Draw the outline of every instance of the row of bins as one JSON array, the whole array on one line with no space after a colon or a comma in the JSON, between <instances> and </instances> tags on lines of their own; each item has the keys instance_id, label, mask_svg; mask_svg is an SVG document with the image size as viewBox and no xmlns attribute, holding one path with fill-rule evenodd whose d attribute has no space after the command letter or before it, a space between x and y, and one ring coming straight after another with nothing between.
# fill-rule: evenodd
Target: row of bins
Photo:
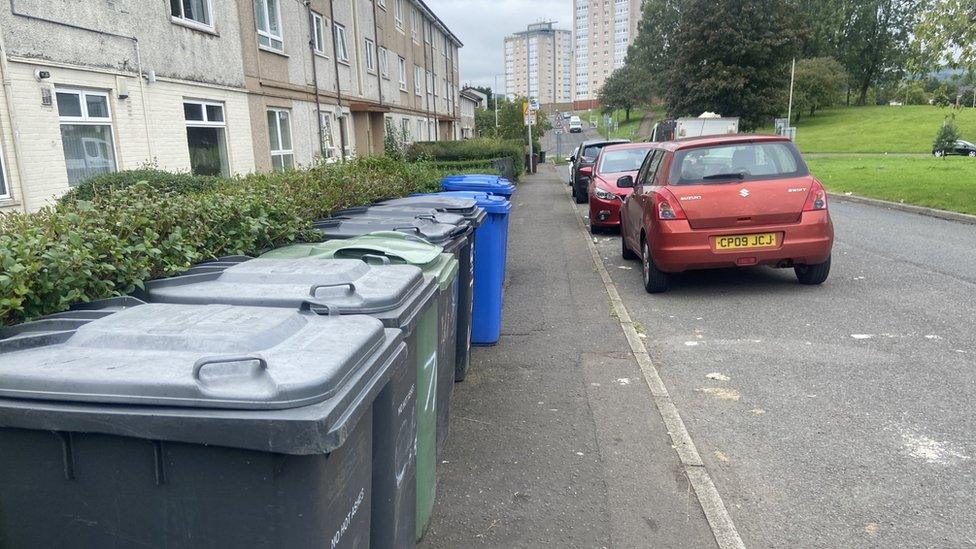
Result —
<instances>
[{"instance_id":1,"label":"row of bins","mask_svg":"<svg viewBox=\"0 0 976 549\"><path fill-rule=\"evenodd\" d=\"M0 331L0 547L410 547L424 534L434 505L436 458L447 437L452 389L469 369L470 342L495 344L499 334L509 203L506 197L469 191L407 197L317 222L327 240L275 249L257 258L235 256L201 264L176 277L151 281L134 295L78 305L71 310Z\"/></svg>"}]
</instances>

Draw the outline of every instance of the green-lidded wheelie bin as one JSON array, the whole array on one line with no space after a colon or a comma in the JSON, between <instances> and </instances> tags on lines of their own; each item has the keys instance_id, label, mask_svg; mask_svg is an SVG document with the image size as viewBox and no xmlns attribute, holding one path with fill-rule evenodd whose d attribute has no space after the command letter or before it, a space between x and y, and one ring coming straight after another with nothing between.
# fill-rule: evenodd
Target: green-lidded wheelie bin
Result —
<instances>
[{"instance_id":1,"label":"green-lidded wheelie bin","mask_svg":"<svg viewBox=\"0 0 976 549\"><path fill-rule=\"evenodd\" d=\"M287 246L267 253L261 258L283 258L360 259L364 261L412 265L420 267L424 273L437 281L438 290L437 307L439 312L437 348L438 352L436 384L418 387L417 404L418 427L417 436L417 532L418 540L426 529L433 506L436 491L435 480L435 468L438 440L446 439L450 415L450 398L454 382L453 354L456 347L455 332L456 324L455 319L458 291L458 263L454 256L443 252L442 248L398 232L382 231L348 239Z\"/></svg>"},{"instance_id":2,"label":"green-lidded wheelie bin","mask_svg":"<svg viewBox=\"0 0 976 549\"><path fill-rule=\"evenodd\" d=\"M300 309L331 316L368 315L381 321L385 327L402 330L407 346L407 360L391 374L391 380L378 396L374 405L372 504L371 538L373 547L401 547L413 544L416 538L417 498L417 393L437 382L437 282L416 267L408 265L372 265L358 259L340 259L325 261L306 258L263 258L231 257L196 266L184 275L149 282L138 297L151 302L193 304L223 304ZM434 420L431 412L428 428L421 417L420 430L434 432ZM423 455L420 461L433 459Z\"/></svg>"},{"instance_id":3,"label":"green-lidded wheelie bin","mask_svg":"<svg viewBox=\"0 0 976 549\"><path fill-rule=\"evenodd\" d=\"M146 304L131 298L118 298L33 323L0 329L0 547L306 547L363 548L370 545L373 403L394 370L403 369L406 351L401 330L385 328L378 319L362 315L325 316L301 309L212 305Z\"/></svg>"}]
</instances>

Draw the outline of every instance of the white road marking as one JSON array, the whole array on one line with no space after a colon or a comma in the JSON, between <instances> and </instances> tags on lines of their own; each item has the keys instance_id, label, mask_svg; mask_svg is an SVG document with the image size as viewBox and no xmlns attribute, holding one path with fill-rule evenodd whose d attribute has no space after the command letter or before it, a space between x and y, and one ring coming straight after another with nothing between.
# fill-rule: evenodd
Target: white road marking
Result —
<instances>
[{"instance_id":1,"label":"white road marking","mask_svg":"<svg viewBox=\"0 0 976 549\"><path fill-rule=\"evenodd\" d=\"M970 459L970 457L952 448L948 442L941 442L920 434L914 433L906 429L899 429L904 447L910 456L931 464L949 465Z\"/></svg>"},{"instance_id":2,"label":"white road marking","mask_svg":"<svg viewBox=\"0 0 976 549\"><path fill-rule=\"evenodd\" d=\"M690 436L668 391L642 341L612 279L609 274L594 243L590 239L585 223L578 209L570 202L593 262L603 282L618 321L641 371L656 406L662 417L675 450L698 500L715 539L720 549L745 549L745 545L738 533L730 515L702 460L695 444ZM698 341L688 341L686 345L697 345Z\"/></svg>"}]
</instances>

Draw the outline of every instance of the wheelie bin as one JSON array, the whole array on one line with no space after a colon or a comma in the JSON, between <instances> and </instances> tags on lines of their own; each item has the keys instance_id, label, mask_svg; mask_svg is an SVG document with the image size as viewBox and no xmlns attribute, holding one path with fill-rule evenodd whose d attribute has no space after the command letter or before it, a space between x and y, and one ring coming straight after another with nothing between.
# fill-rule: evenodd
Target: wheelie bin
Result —
<instances>
[{"instance_id":1,"label":"wheelie bin","mask_svg":"<svg viewBox=\"0 0 976 549\"><path fill-rule=\"evenodd\" d=\"M380 232L348 239L287 246L264 254L260 259L291 258L316 258L321 260L354 259L372 263L387 263L412 265L421 268L425 275L434 279L437 285L437 308L440 312L437 328L437 373L432 384L418 386L417 491L417 537L422 536L432 511L435 493L435 458L446 440L449 424L450 402L453 386L456 314L458 283L458 262L451 254L443 253L443 249L398 232Z\"/></svg>"},{"instance_id":2,"label":"wheelie bin","mask_svg":"<svg viewBox=\"0 0 976 549\"><path fill-rule=\"evenodd\" d=\"M498 176L484 175L479 174L475 175L449 176L442 179L441 183L443 191L477 191L509 198L515 193L515 186L509 181Z\"/></svg>"},{"instance_id":3,"label":"wheelie bin","mask_svg":"<svg viewBox=\"0 0 976 549\"><path fill-rule=\"evenodd\" d=\"M143 304L130 298L89 305L90 310L0 331L0 543L5 547L366 547L370 544L373 402L394 370L401 369L406 353L400 330L386 329L379 320L366 316L323 316L307 310L210 305Z\"/></svg>"},{"instance_id":4,"label":"wheelie bin","mask_svg":"<svg viewBox=\"0 0 976 549\"><path fill-rule=\"evenodd\" d=\"M190 269L190 274L148 282L138 297L151 302L194 304L214 303L296 309L302 307L327 315L368 315L378 319L387 327L402 330L407 347L408 360L395 372L374 405L373 506L372 538L374 547L398 547L414 543L416 532L417 461L415 439L433 435L436 419L435 410L417 406L416 396L419 389L436 383L437 361L438 314L436 281L412 265L370 265L358 259L316 261L305 258L258 259L226 258ZM433 461L426 452L419 459Z\"/></svg>"}]
</instances>

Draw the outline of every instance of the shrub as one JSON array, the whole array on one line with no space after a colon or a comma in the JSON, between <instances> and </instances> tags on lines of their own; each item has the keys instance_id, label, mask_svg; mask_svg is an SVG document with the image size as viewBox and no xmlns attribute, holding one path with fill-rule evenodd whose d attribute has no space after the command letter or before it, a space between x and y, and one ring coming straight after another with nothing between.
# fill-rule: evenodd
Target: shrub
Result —
<instances>
[{"instance_id":1,"label":"shrub","mask_svg":"<svg viewBox=\"0 0 976 549\"><path fill-rule=\"evenodd\" d=\"M75 200L92 200L102 194L132 186L136 183L141 182L161 191L196 192L213 189L227 181L218 177L194 175L186 172L173 173L153 168L141 168L143 169L116 172L96 175L85 180L61 197L61 202L69 202Z\"/></svg>"},{"instance_id":2,"label":"shrub","mask_svg":"<svg viewBox=\"0 0 976 549\"><path fill-rule=\"evenodd\" d=\"M198 190L184 185L167 186L139 178L144 171L120 172L112 185L96 186L91 200L70 198L34 213L0 215L0 326L67 309L73 303L131 293L149 279L176 274L202 260L233 254L254 255L289 242L318 240L318 234L311 229L311 221L347 207L369 204L383 198L437 190L441 173L428 163L407 163L381 157L367 157L343 164L320 165L308 169L219 180Z\"/></svg>"},{"instance_id":3,"label":"shrub","mask_svg":"<svg viewBox=\"0 0 976 549\"><path fill-rule=\"evenodd\" d=\"M453 141L419 142L412 144L407 152L408 159L415 160L426 158L438 163L449 161L460 161L489 160L494 158L511 157L515 163L516 173L520 174L524 172L525 152L522 143L515 140L509 140L485 138L467 140Z\"/></svg>"}]
</instances>

